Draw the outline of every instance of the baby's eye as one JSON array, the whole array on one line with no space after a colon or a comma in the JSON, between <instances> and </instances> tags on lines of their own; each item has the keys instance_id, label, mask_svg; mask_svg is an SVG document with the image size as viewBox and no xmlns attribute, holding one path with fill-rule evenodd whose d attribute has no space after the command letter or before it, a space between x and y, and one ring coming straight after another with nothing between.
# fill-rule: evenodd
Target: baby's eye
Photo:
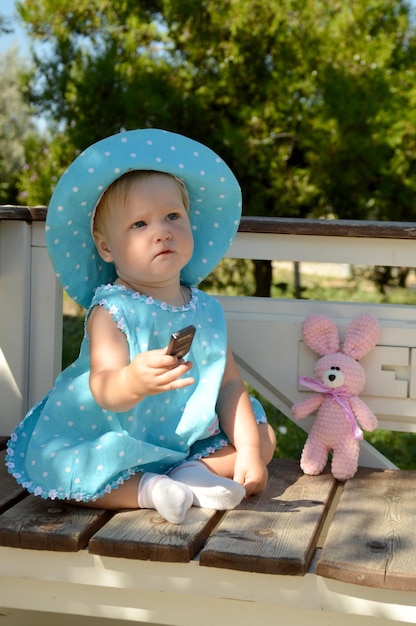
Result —
<instances>
[{"instance_id":1,"label":"baby's eye","mask_svg":"<svg viewBox=\"0 0 416 626\"><path fill-rule=\"evenodd\" d=\"M132 225L133 230L134 229L139 229L145 226L146 225L145 221L141 220L136 222Z\"/></svg>"},{"instance_id":2,"label":"baby's eye","mask_svg":"<svg viewBox=\"0 0 416 626\"><path fill-rule=\"evenodd\" d=\"M179 213L175 212L168 214L167 219L169 221L174 221L178 219L179 217Z\"/></svg>"}]
</instances>

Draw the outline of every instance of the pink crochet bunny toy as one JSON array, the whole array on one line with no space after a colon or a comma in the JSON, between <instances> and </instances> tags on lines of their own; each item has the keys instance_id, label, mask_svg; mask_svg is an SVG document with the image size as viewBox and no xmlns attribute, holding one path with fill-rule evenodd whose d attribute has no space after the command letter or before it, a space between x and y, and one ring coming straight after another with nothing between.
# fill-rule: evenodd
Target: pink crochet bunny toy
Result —
<instances>
[{"instance_id":1,"label":"pink crochet bunny toy","mask_svg":"<svg viewBox=\"0 0 416 626\"><path fill-rule=\"evenodd\" d=\"M316 418L303 450L300 465L305 474L316 475L322 472L326 464L329 452L333 453L331 468L333 476L340 481L353 477L358 467L359 447L359 440L363 438L363 433L357 422L367 431L373 431L377 426L377 419L371 410L358 396L365 384L365 373L363 367L357 362L375 346L378 340L380 331L377 319L370 315L363 315L352 321L347 329L344 343L341 351L337 326L331 319L323 315L312 315L305 319L302 329L302 335L307 346L321 356L314 368L314 378L300 377L298 382L317 393L291 407L296 420L302 419L317 410Z\"/></svg>"}]
</instances>

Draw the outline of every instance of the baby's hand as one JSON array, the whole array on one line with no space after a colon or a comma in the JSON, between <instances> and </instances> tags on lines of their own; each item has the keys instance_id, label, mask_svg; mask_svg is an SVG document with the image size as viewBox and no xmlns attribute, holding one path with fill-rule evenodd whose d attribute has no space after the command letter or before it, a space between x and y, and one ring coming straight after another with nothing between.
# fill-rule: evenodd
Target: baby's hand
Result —
<instances>
[{"instance_id":1,"label":"baby's hand","mask_svg":"<svg viewBox=\"0 0 416 626\"><path fill-rule=\"evenodd\" d=\"M140 396L144 396L153 395L175 389L179 389L194 384L195 380L191 377L186 377L182 378L192 367L192 362L188 361L166 354L166 348L162 349L154 350L138 354L126 368L126 378L134 393Z\"/></svg>"},{"instance_id":2,"label":"baby's hand","mask_svg":"<svg viewBox=\"0 0 416 626\"><path fill-rule=\"evenodd\" d=\"M237 451L234 473L234 479L245 487L247 495L251 495L261 493L266 487L268 476L268 470L260 455L260 450L257 448L246 447Z\"/></svg>"}]
</instances>

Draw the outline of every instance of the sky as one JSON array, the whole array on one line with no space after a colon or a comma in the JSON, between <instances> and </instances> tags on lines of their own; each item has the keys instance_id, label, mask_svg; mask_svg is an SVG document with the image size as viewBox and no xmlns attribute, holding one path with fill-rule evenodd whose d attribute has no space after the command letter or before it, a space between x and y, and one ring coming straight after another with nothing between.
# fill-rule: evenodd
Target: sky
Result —
<instances>
[{"instance_id":1,"label":"sky","mask_svg":"<svg viewBox=\"0 0 416 626\"><path fill-rule=\"evenodd\" d=\"M23 56L28 52L28 47L25 41L25 33L23 29L15 19L15 8L14 10L15 0L0 0L0 15L9 18L11 22L15 32L10 35L0 34L0 53L3 53L13 45L17 43L20 55Z\"/></svg>"}]
</instances>

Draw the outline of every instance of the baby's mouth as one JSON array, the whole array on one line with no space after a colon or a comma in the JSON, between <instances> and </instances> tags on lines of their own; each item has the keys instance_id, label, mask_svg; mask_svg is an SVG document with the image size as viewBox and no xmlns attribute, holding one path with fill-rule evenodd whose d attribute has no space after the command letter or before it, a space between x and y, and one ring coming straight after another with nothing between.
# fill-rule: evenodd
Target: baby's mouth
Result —
<instances>
[{"instance_id":1,"label":"baby's mouth","mask_svg":"<svg viewBox=\"0 0 416 626\"><path fill-rule=\"evenodd\" d=\"M173 253L172 252L172 250L167 248L162 250L156 254L157 257L165 255Z\"/></svg>"}]
</instances>

